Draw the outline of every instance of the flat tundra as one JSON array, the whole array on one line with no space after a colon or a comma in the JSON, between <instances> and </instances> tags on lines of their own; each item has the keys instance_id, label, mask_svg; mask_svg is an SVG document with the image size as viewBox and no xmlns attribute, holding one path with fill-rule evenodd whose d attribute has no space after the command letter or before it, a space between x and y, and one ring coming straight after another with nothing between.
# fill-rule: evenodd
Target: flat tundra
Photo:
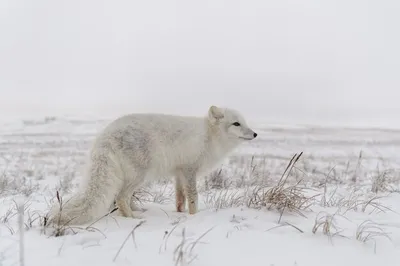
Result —
<instances>
[{"instance_id":1,"label":"flat tundra","mask_svg":"<svg viewBox=\"0 0 400 266\"><path fill-rule=\"evenodd\" d=\"M71 224L84 224L95 220L108 213L110 207L115 201L119 214L125 217L142 218L138 215L134 216L134 211L140 210L132 199L134 192L147 180L155 180L161 177L175 176L176 211L184 212L187 203L189 214L196 214L198 206L198 194L196 186L196 177L210 173L231 152L242 143L256 138L257 134L247 126L245 119L236 110L211 106L206 117L177 116L162 114L131 114L123 116L111 122L96 138L91 149L84 179L77 194L63 204L61 211L58 203L51 208L48 218L48 224L54 223Z\"/></svg>"}]
</instances>

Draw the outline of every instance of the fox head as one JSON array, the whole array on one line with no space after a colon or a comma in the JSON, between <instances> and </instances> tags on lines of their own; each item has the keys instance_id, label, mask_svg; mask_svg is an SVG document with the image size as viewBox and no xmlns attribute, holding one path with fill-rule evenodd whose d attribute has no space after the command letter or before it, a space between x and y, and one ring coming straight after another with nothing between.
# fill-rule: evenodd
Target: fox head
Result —
<instances>
[{"instance_id":1,"label":"fox head","mask_svg":"<svg viewBox=\"0 0 400 266\"><path fill-rule=\"evenodd\" d=\"M211 125L219 128L220 134L231 140L244 141L248 141L253 139L257 137L257 133L254 132L247 124L244 118L240 115L238 111L228 108L220 108L213 105L209 108L208 115L208 119Z\"/></svg>"}]
</instances>

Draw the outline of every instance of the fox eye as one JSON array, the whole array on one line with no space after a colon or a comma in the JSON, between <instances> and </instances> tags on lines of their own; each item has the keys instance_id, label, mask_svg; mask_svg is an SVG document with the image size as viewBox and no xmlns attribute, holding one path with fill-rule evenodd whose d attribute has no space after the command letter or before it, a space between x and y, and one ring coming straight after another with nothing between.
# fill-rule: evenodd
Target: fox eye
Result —
<instances>
[{"instance_id":1,"label":"fox eye","mask_svg":"<svg viewBox=\"0 0 400 266\"><path fill-rule=\"evenodd\" d=\"M240 123L239 122L235 122L231 125L238 126L240 126Z\"/></svg>"}]
</instances>

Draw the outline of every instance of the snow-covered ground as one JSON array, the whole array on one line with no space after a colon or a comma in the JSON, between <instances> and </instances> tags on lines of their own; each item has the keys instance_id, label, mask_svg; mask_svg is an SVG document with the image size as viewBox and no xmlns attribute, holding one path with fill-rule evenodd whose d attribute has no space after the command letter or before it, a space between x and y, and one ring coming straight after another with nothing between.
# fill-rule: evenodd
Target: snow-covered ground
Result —
<instances>
[{"instance_id":1,"label":"snow-covered ground","mask_svg":"<svg viewBox=\"0 0 400 266\"><path fill-rule=\"evenodd\" d=\"M221 169L199 181L200 199L200 212L194 216L175 212L173 186L167 179L146 186L136 195L143 203L142 221L110 215L87 228L73 228L76 233L55 237L50 229L43 230L43 219L58 190L62 197L69 197L78 184L86 153L93 137L109 121L86 118L47 117L42 119L3 122L0 129L0 266L19 265L20 245L20 234L16 204L25 201L23 245L25 266L114 265L216 265L335 266L400 265L400 221L399 166L400 130L391 129L290 126L260 124L256 126L259 137L240 148L222 164ZM265 195L271 196L269 188L277 186L280 178L293 155L304 152L288 177L282 193L295 192L295 196L287 198L287 206L297 196L305 201L303 206L294 203L294 210L290 211L290 206L282 212L275 208L285 204L284 199L260 198Z\"/></svg>"}]
</instances>

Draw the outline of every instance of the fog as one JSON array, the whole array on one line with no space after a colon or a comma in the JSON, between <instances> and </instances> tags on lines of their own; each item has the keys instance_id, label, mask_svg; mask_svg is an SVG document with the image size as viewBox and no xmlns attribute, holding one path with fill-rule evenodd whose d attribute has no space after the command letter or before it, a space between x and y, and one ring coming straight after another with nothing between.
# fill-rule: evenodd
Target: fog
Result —
<instances>
[{"instance_id":1,"label":"fog","mask_svg":"<svg viewBox=\"0 0 400 266\"><path fill-rule=\"evenodd\" d=\"M166 1L161 0L139 1L102 1L0 0L0 111L2 115L23 114L56 114L71 113L120 114L128 112L158 112L202 115L211 104L233 107L241 111L247 116L268 121L304 123L362 123L377 124L383 121L387 124L397 123L400 76L400 16L400 3L396 1L337 0L333 1L310 0L298 1L293 0L281 1L248 0Z\"/></svg>"}]
</instances>

